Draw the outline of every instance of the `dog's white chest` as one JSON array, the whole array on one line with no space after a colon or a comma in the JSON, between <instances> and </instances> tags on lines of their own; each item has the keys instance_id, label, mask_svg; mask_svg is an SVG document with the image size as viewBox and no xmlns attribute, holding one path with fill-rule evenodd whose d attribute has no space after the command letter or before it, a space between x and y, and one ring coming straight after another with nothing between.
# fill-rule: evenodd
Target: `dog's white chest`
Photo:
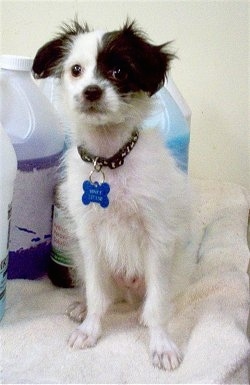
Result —
<instances>
[{"instance_id":1,"label":"dog's white chest","mask_svg":"<svg viewBox=\"0 0 250 385\"><path fill-rule=\"evenodd\" d=\"M146 246L147 238L145 230L142 224L142 219L140 214L136 208L132 208L124 198L119 201L114 201L114 193L110 197L111 201L109 207L105 209L98 207L93 207L94 203L90 207L91 215L88 216L91 223L90 228L94 229L94 233L89 232L89 236L93 237L93 241L96 245L112 272L121 274L129 277L140 276L144 275L144 253ZM116 189L116 194L120 196Z\"/></svg>"}]
</instances>

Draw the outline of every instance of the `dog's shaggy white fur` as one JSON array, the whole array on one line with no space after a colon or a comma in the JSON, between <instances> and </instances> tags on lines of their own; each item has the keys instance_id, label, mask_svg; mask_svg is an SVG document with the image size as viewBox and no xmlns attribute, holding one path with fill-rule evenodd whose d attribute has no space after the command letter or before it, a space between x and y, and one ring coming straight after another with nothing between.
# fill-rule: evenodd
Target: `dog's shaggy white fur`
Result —
<instances>
[{"instance_id":1,"label":"dog's shaggy white fur","mask_svg":"<svg viewBox=\"0 0 250 385\"><path fill-rule=\"evenodd\" d=\"M124 160L124 164L114 170L104 166L100 172L95 172L93 178L102 179L101 171L105 173L105 180L110 186L109 205L106 209L95 203L84 205L81 199L83 194L82 185L93 169L93 163L83 162L76 146L84 146L89 153L101 157L109 158L128 142L135 128L140 129L141 123L150 110L151 101L150 97L161 85L173 55L167 52L165 46L154 46L147 41L144 35L135 28L134 24L127 24L119 31L109 33L90 31L86 25L82 28L76 21L73 26L64 28L63 33L40 49L34 61L33 71L37 77L57 76L61 78L61 87L71 116L73 144L65 156L66 174L61 191L61 200L68 211L72 222L72 230L78 239L80 251L75 257L75 264L86 289L86 318L84 304L73 305L69 310L71 317L82 321L69 338L69 345L79 349L94 346L101 335L101 320L110 305L124 294L127 299L133 295L142 297L142 322L149 327L152 362L157 367L171 370L178 366L182 358L181 353L167 333L167 323L172 311L171 299L186 284L193 262L190 258L195 256L188 250L190 241L190 217L191 213L190 190L186 177L176 166L164 145L162 136L156 129L140 130L138 141Z\"/></svg>"}]
</instances>

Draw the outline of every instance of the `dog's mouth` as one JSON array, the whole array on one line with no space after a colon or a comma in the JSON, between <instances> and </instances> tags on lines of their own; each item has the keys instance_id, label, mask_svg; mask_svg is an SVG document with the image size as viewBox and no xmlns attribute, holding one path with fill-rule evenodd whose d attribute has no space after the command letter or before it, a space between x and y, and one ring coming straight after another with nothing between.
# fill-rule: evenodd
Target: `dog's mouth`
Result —
<instances>
[{"instance_id":1,"label":"dog's mouth","mask_svg":"<svg viewBox=\"0 0 250 385\"><path fill-rule=\"evenodd\" d=\"M83 112L85 112L87 114L94 115L92 114L101 113L105 113L104 109L99 107L100 106L98 106L93 105L88 107L83 108Z\"/></svg>"},{"instance_id":2,"label":"dog's mouth","mask_svg":"<svg viewBox=\"0 0 250 385\"><path fill-rule=\"evenodd\" d=\"M107 109L103 103L99 103L93 102L94 103L83 102L85 103L78 104L77 110L81 113L92 116L92 115L101 114L105 114L108 112Z\"/></svg>"}]
</instances>

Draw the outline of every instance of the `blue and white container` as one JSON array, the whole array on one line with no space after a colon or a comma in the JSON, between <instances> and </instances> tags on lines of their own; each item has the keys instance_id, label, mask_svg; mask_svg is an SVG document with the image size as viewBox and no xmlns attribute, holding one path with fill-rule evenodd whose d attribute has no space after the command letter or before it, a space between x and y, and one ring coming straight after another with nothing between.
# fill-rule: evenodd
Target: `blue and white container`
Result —
<instances>
[{"instance_id":1,"label":"blue and white container","mask_svg":"<svg viewBox=\"0 0 250 385\"><path fill-rule=\"evenodd\" d=\"M0 125L0 320L2 319L5 310L6 292L8 257L9 237L11 212L14 185L17 168L17 161L15 152L10 140L1 124Z\"/></svg>"},{"instance_id":2,"label":"blue and white container","mask_svg":"<svg viewBox=\"0 0 250 385\"><path fill-rule=\"evenodd\" d=\"M17 175L14 190L10 236L9 257L8 278L19 278L36 279L46 274L51 246L51 235L53 192L56 183L58 164L64 148L64 134L57 116L53 107L39 89L31 77L32 59L23 57L5 55L1 57L0 90L1 103L0 112L0 120L11 140L17 156L18 164Z\"/></svg>"},{"instance_id":3,"label":"blue and white container","mask_svg":"<svg viewBox=\"0 0 250 385\"><path fill-rule=\"evenodd\" d=\"M154 107L149 117L144 120L143 126L144 128L157 127L163 132L167 149L168 148L175 159L177 164L184 172L188 172L188 160L190 133L191 111L182 95L171 78L170 77L165 87L162 87L152 98L154 102Z\"/></svg>"}]
</instances>

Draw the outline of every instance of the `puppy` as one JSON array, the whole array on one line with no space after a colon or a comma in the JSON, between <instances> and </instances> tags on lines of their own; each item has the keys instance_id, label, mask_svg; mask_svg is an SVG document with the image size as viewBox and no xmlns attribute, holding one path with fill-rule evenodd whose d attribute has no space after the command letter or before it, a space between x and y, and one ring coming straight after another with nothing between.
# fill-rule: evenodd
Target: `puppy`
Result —
<instances>
[{"instance_id":1,"label":"puppy","mask_svg":"<svg viewBox=\"0 0 250 385\"><path fill-rule=\"evenodd\" d=\"M141 130L142 122L151 111L152 101L151 96L162 87L174 55L168 51L168 43L158 46L152 45L134 23L128 22L119 30L111 32L90 31L87 25L81 25L76 21L69 25L65 25L59 35L39 50L32 65L35 78L58 77L72 124L72 145L65 157L65 178L61 191L61 201L68 211L72 222L72 229L78 240L81 252L75 257L75 263L86 290L86 318L84 304L73 305L70 309L71 316L82 321L69 338L69 346L81 349L94 346L101 335L101 321L109 306L120 297L122 292L142 296L142 322L149 328L151 357L154 366L169 370L177 368L182 359L182 354L168 334L167 323L172 313L172 299L189 276L191 263L188 256L187 247L190 238L190 191L186 177L176 166L164 145L160 132L154 128Z\"/></svg>"}]
</instances>

